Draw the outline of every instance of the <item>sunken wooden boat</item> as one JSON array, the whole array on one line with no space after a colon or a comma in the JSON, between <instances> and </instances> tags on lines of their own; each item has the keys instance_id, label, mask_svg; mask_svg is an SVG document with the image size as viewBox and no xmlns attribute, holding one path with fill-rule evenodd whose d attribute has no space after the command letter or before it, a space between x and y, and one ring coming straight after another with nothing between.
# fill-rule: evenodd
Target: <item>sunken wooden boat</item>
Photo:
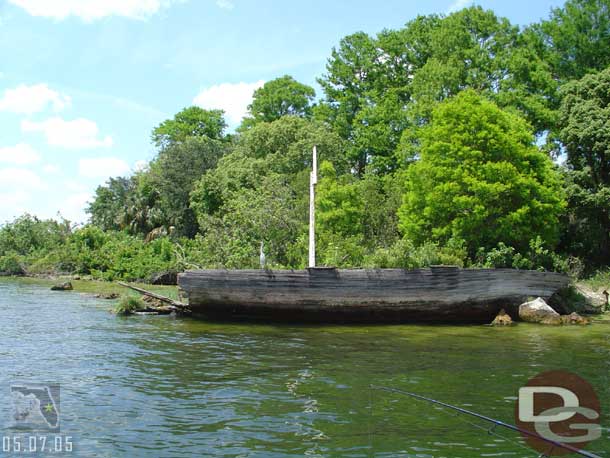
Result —
<instances>
[{"instance_id":1,"label":"sunken wooden boat","mask_svg":"<svg viewBox=\"0 0 610 458\"><path fill-rule=\"evenodd\" d=\"M466 269L450 266L437 266L418 270L390 269L358 269L310 268L303 270L194 270L179 274L178 284L193 313L215 318L243 319L284 320L299 322L470 322L491 322L501 308L514 312L519 305L534 296L547 299L560 289L568 285L569 280L566 275L557 273L508 269Z\"/></svg>"},{"instance_id":2,"label":"sunken wooden boat","mask_svg":"<svg viewBox=\"0 0 610 458\"><path fill-rule=\"evenodd\" d=\"M501 309L513 310L530 297L547 298L568 284L568 276L556 273L506 269L463 269L451 266L440 266L414 270L392 269L339 269L316 266L315 245L315 188L317 181L317 151L314 145L310 181L309 235L309 267L305 270L265 270L266 262L262 241L260 248L260 270L192 270L178 275L178 282L182 296L188 298L188 306L193 314L228 319L251 319L329 322L490 322Z\"/></svg>"}]
</instances>

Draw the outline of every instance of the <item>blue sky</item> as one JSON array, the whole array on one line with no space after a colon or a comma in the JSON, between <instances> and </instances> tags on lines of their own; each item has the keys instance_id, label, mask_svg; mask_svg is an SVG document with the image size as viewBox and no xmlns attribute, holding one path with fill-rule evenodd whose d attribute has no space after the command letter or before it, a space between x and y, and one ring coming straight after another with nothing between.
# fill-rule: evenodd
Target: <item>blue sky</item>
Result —
<instances>
[{"instance_id":1,"label":"blue sky","mask_svg":"<svg viewBox=\"0 0 610 458\"><path fill-rule=\"evenodd\" d=\"M419 14L446 13L474 3L466 0L436 0L422 1L398 0L311 0L307 2L273 0L0 0L0 224L26 211L41 217L55 217L58 212L75 222L85 221L84 208L96 187L110 176L128 174L154 156L149 134L154 127L184 107L195 103L207 108L224 108L230 125L238 124L254 89L270 79L286 74L315 87L315 78L322 74L331 49L343 36L361 30L374 34L385 28L397 28ZM550 8L564 3L556 0L482 0L475 2L522 26L548 16Z\"/></svg>"}]
</instances>

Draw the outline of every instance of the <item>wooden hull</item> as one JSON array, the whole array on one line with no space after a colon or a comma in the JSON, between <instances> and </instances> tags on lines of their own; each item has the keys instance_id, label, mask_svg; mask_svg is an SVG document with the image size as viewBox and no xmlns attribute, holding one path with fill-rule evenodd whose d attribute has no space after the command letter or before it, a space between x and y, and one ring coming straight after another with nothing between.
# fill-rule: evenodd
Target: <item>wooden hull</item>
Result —
<instances>
[{"instance_id":1,"label":"wooden hull","mask_svg":"<svg viewBox=\"0 0 610 458\"><path fill-rule=\"evenodd\" d=\"M300 270L205 270L188 271L179 275L178 284L193 313L222 318L258 318L270 320L350 322L490 322L501 308L514 311L518 305L531 297L547 298L560 289L568 285L568 277L564 274L507 269L467 269L440 266L426 269L409 270L397 269L353 269L346 270L327 268Z\"/></svg>"}]
</instances>

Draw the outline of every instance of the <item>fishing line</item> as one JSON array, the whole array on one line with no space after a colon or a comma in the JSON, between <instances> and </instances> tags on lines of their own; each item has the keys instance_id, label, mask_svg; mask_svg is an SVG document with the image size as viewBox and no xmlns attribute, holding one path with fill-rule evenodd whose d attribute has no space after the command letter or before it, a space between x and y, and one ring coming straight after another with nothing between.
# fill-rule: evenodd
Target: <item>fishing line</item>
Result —
<instances>
[{"instance_id":1,"label":"fishing line","mask_svg":"<svg viewBox=\"0 0 610 458\"><path fill-rule=\"evenodd\" d=\"M457 412L454 417L459 420L470 425L471 426L484 431L488 434L499 438L507 442L517 446L525 450L531 454L536 454L539 458L543 458L548 456L546 455L540 455L535 452L529 447L524 445L517 440L510 438L499 433L493 430L498 426L494 424L491 428L487 428L473 422L468 421L462 416Z\"/></svg>"},{"instance_id":2,"label":"fishing line","mask_svg":"<svg viewBox=\"0 0 610 458\"><path fill-rule=\"evenodd\" d=\"M471 422L467 420L462 416L458 412L454 414L449 414L453 417L467 424L476 428L484 431L488 434L499 438L507 442L515 445L525 450L530 454L534 454L541 458L545 457L545 455L537 455L531 448L524 445L518 441L512 439L502 435L494 431L497 425L495 424L490 428L486 428L478 424ZM374 388L372 385L369 390L369 398L370 402L372 403L372 393ZM371 445L371 439L369 439L369 445ZM372 405L371 403L371 414L372 416Z\"/></svg>"},{"instance_id":3,"label":"fishing line","mask_svg":"<svg viewBox=\"0 0 610 458\"><path fill-rule=\"evenodd\" d=\"M561 448L588 458L601 458L600 456L562 443L547 439L539 435L518 427L469 410L446 403L425 396L394 388L374 385L370 384L370 389L375 389L404 395L441 406L463 414L471 416L520 433L547 443L551 446L550 452L555 448Z\"/></svg>"}]
</instances>

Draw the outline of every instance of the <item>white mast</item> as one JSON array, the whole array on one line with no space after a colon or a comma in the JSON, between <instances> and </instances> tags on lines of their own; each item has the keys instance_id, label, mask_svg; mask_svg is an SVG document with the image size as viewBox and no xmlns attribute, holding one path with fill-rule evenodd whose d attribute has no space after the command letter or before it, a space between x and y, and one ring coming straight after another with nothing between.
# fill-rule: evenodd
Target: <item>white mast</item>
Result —
<instances>
[{"instance_id":1,"label":"white mast","mask_svg":"<svg viewBox=\"0 0 610 458\"><path fill-rule=\"evenodd\" d=\"M316 263L315 248L315 186L317 183L317 149L315 145L313 148L312 167L312 171L310 177L310 197L309 220L309 267L315 267Z\"/></svg>"}]
</instances>

